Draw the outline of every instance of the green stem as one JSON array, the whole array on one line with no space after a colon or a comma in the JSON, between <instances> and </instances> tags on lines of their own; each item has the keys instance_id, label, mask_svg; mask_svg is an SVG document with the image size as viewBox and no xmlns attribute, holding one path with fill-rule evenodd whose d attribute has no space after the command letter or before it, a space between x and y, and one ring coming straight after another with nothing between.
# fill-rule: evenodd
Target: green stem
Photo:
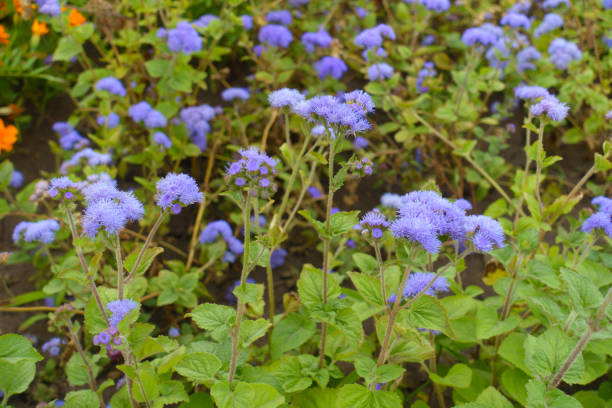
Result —
<instances>
[{"instance_id":1,"label":"green stem","mask_svg":"<svg viewBox=\"0 0 612 408\"><path fill-rule=\"evenodd\" d=\"M536 197L538 201L540 212L543 208L543 205L541 197L540 188L541 166L542 162L541 164L542 158L541 158L543 147L543 136L544 128L545 124L543 120L540 120L540 125L538 131L537 159L536 160L536 182L535 189Z\"/></svg>"},{"instance_id":2,"label":"green stem","mask_svg":"<svg viewBox=\"0 0 612 408\"><path fill-rule=\"evenodd\" d=\"M247 193L245 205L243 210L244 224L244 242L243 265L241 275L240 286L245 285L248 274L248 270L250 246L250 218L251 204L250 189ZM228 379L231 384L234 378L239 350L238 349L239 334L242 320L246 308L240 298L238 298L237 307L236 326L232 332L232 348Z\"/></svg>"},{"instance_id":3,"label":"green stem","mask_svg":"<svg viewBox=\"0 0 612 408\"><path fill-rule=\"evenodd\" d=\"M123 268L123 264L121 252L121 247L119 235L117 234L115 238L115 246L114 251L116 263L117 271L117 287L118 299L121 300L124 298L124 289Z\"/></svg>"},{"instance_id":4,"label":"green stem","mask_svg":"<svg viewBox=\"0 0 612 408\"><path fill-rule=\"evenodd\" d=\"M381 254L379 245L377 241L374 242L374 247L380 276L381 290L383 301L386 302L387 300L386 292L386 288L384 272L384 267ZM386 311L389 312L388 308L385 308Z\"/></svg>"},{"instance_id":5,"label":"green stem","mask_svg":"<svg viewBox=\"0 0 612 408\"><path fill-rule=\"evenodd\" d=\"M334 189L333 185L334 171L335 145L335 141L330 138L330 148L328 160L328 190L326 212L326 237L324 237L323 281L323 304L327 304L328 286L329 262L329 255L331 240L329 236L331 232L331 211L333 203L333 199ZM321 328L320 357L319 355L319 367L322 368L325 362L325 351L327 332L327 323L323 321Z\"/></svg>"},{"instance_id":6,"label":"green stem","mask_svg":"<svg viewBox=\"0 0 612 408\"><path fill-rule=\"evenodd\" d=\"M521 192L517 206L517 207L522 209L522 205L524 200L524 191L526 187L528 176L529 168L531 164L531 160L527 151L531 143L531 132L530 128L526 128L526 136L525 149L526 159L523 176ZM518 224L519 216L519 212L517 211L514 222L514 229L516 230ZM531 111L529 113L526 122L531 124L532 118Z\"/></svg>"},{"instance_id":7,"label":"green stem","mask_svg":"<svg viewBox=\"0 0 612 408\"><path fill-rule=\"evenodd\" d=\"M149 246L151 244L152 240L160 226L163 220L164 216L168 213L168 209L164 209L161 213L147 236L145 241L139 252L135 262L128 276L125 278L124 283L127 285L131 280L134 276L143 257L146 250Z\"/></svg>"}]
</instances>

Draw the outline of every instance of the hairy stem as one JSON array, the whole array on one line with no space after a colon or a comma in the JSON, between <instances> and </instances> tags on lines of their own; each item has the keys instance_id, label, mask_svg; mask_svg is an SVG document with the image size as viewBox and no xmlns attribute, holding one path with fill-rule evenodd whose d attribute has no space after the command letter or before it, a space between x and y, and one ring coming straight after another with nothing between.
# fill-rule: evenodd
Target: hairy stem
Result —
<instances>
[{"instance_id":1,"label":"hairy stem","mask_svg":"<svg viewBox=\"0 0 612 408\"><path fill-rule=\"evenodd\" d=\"M163 219L168 212L168 209L164 209L159 216L146 238L146 239L139 252L135 262L129 274L125 279L124 283L127 284L133 279L144 254L147 249L151 243L154 236L161 225Z\"/></svg>"},{"instance_id":2,"label":"hairy stem","mask_svg":"<svg viewBox=\"0 0 612 408\"><path fill-rule=\"evenodd\" d=\"M524 200L524 192L527 182L529 169L531 164L531 160L527 152L527 150L531 144L531 132L530 128L526 128L526 136L525 149L526 159L523 176L521 192L517 206L517 207L522 209L522 205ZM519 216L519 212L517 211L514 222L514 229L516 230L518 224ZM529 112L526 122L531 124L532 117L531 112Z\"/></svg>"},{"instance_id":3,"label":"hairy stem","mask_svg":"<svg viewBox=\"0 0 612 408\"><path fill-rule=\"evenodd\" d=\"M119 235L117 234L115 238L115 245L114 252L116 261L117 273L117 282L118 300L122 300L124 296L124 289L123 268L123 264L121 252L121 247Z\"/></svg>"},{"instance_id":4,"label":"hairy stem","mask_svg":"<svg viewBox=\"0 0 612 408\"><path fill-rule=\"evenodd\" d=\"M542 163L541 164L542 159L541 157L543 149L543 139L544 125L545 127L544 121L541 120L538 132L537 156L536 163L536 180L535 191L536 197L538 201L540 212L543 207L540 190L541 167Z\"/></svg>"},{"instance_id":5,"label":"hairy stem","mask_svg":"<svg viewBox=\"0 0 612 408\"><path fill-rule=\"evenodd\" d=\"M387 301L386 290L386 286L384 272L384 267L381 254L379 245L377 241L374 242L374 247L380 276L381 290L381 291L384 303L385 302ZM390 311L386 308L384 309L388 312Z\"/></svg>"}]
</instances>

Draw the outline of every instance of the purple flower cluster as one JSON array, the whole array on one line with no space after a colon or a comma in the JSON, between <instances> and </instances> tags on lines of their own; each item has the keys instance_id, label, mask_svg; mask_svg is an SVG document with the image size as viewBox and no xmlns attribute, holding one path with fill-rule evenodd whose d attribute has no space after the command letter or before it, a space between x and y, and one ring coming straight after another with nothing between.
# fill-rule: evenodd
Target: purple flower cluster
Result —
<instances>
[{"instance_id":1,"label":"purple flower cluster","mask_svg":"<svg viewBox=\"0 0 612 408\"><path fill-rule=\"evenodd\" d=\"M161 146L162 150L168 149L172 146L172 142L170 139L164 132L158 131L153 134L152 139L153 137L153 142L160 146Z\"/></svg>"},{"instance_id":2,"label":"purple flower cluster","mask_svg":"<svg viewBox=\"0 0 612 408\"><path fill-rule=\"evenodd\" d=\"M108 116L103 115L99 115L96 120L97 124L101 126L105 126L109 129L112 129L118 126L120 122L120 118L116 113L112 112L107 115Z\"/></svg>"},{"instance_id":3,"label":"purple flower cluster","mask_svg":"<svg viewBox=\"0 0 612 408\"><path fill-rule=\"evenodd\" d=\"M193 26L204 29L208 27L211 22L215 20L220 20L218 16L211 14L204 14L197 19L192 22Z\"/></svg>"},{"instance_id":4,"label":"purple flower cluster","mask_svg":"<svg viewBox=\"0 0 612 408\"><path fill-rule=\"evenodd\" d=\"M228 178L237 186L242 187L246 186L250 189L262 189L267 190L276 188L270 178L276 174L276 169L277 161L264 153L258 151L257 147L250 147L247 149L241 149L239 152L240 158L229 165L226 171Z\"/></svg>"},{"instance_id":5,"label":"purple flower cluster","mask_svg":"<svg viewBox=\"0 0 612 408\"><path fill-rule=\"evenodd\" d=\"M61 7L58 0L35 0L36 5L38 6L38 10L41 14L45 14L53 17L61 14Z\"/></svg>"},{"instance_id":6,"label":"purple flower cluster","mask_svg":"<svg viewBox=\"0 0 612 408\"><path fill-rule=\"evenodd\" d=\"M479 27L472 27L465 30L462 36L462 42L468 46L472 46L476 44L488 45L492 45L498 42L498 41L503 35L503 31L501 28L489 23L485 23Z\"/></svg>"},{"instance_id":7,"label":"purple flower cluster","mask_svg":"<svg viewBox=\"0 0 612 408\"><path fill-rule=\"evenodd\" d=\"M438 12L442 12L447 11L450 7L450 1L448 0L418 0L419 4L423 5L424 6L429 10Z\"/></svg>"},{"instance_id":8,"label":"purple flower cluster","mask_svg":"<svg viewBox=\"0 0 612 408\"><path fill-rule=\"evenodd\" d=\"M494 246L503 247L503 230L498 222L486 216L467 216L464 204L449 201L433 191L414 191L402 197L396 220L391 223L390 232L398 239L404 239L421 244L426 251L432 253L438 253L442 243L440 237L447 236L461 243L465 242L468 237L468 233L472 233L471 239L477 249L481 251L490 251Z\"/></svg>"},{"instance_id":9,"label":"purple flower cluster","mask_svg":"<svg viewBox=\"0 0 612 408\"><path fill-rule=\"evenodd\" d=\"M233 262L244 250L242 242L233 235L230 225L225 220L219 220L209 223L202 231L199 240L200 243L210 243L215 241L220 235L228 246L228 250L225 254L223 260L225 262Z\"/></svg>"},{"instance_id":10,"label":"purple flower cluster","mask_svg":"<svg viewBox=\"0 0 612 408\"><path fill-rule=\"evenodd\" d=\"M402 196L398 194L392 193L385 193L381 196L380 201L382 206L398 209L399 209L402 204Z\"/></svg>"},{"instance_id":11,"label":"purple flower cluster","mask_svg":"<svg viewBox=\"0 0 612 408\"><path fill-rule=\"evenodd\" d=\"M546 97L550 95L548 91L544 88L539 86L534 86L518 85L514 90L514 94L516 98L523 99L527 99L531 100Z\"/></svg>"},{"instance_id":12,"label":"purple flower cluster","mask_svg":"<svg viewBox=\"0 0 612 408\"><path fill-rule=\"evenodd\" d=\"M570 7L570 0L546 0L541 3L541 7L544 9L548 9L555 8L562 4L567 5L565 6ZM604 2L606 1L608 0L604 0Z\"/></svg>"},{"instance_id":13,"label":"purple flower cluster","mask_svg":"<svg viewBox=\"0 0 612 408\"><path fill-rule=\"evenodd\" d=\"M568 115L569 108L566 104L561 102L553 95L549 95L544 97L537 103L531 106L530 113L534 116L539 116L545 113L551 120L556 121L562 121Z\"/></svg>"},{"instance_id":14,"label":"purple flower cluster","mask_svg":"<svg viewBox=\"0 0 612 408\"><path fill-rule=\"evenodd\" d=\"M435 77L437 74L434 63L432 62L425 62L422 69L418 73L416 83L418 93L425 93L429 91L429 87L423 85L423 83L427 77Z\"/></svg>"},{"instance_id":15,"label":"purple flower cluster","mask_svg":"<svg viewBox=\"0 0 612 408\"><path fill-rule=\"evenodd\" d=\"M408 278L405 286L402 292L402 298L409 299L414 297L425 290L424 294L433 297L439 292L449 292L449 285L447 280L444 276L439 276L434 280L437 274L430 272L413 272ZM397 297L395 293L388 298L388 303L395 303Z\"/></svg>"},{"instance_id":16,"label":"purple flower cluster","mask_svg":"<svg viewBox=\"0 0 612 408\"><path fill-rule=\"evenodd\" d=\"M291 13L287 10L279 10L275 11L271 11L266 14L266 21L270 24L278 24L286 26L290 25L292 22L292 18Z\"/></svg>"},{"instance_id":17,"label":"purple flower cluster","mask_svg":"<svg viewBox=\"0 0 612 408\"><path fill-rule=\"evenodd\" d=\"M151 107L149 103L145 101L142 101L130 107L128 112L130 117L136 122L142 122L147 128L152 129L150 128L165 127L167 124L167 120L165 116L160 112Z\"/></svg>"},{"instance_id":18,"label":"purple flower cluster","mask_svg":"<svg viewBox=\"0 0 612 408\"><path fill-rule=\"evenodd\" d=\"M358 113L370 113L374 112L375 106L370 95L362 90L354 90L344 94L343 97L344 102L354 109Z\"/></svg>"},{"instance_id":19,"label":"purple flower cluster","mask_svg":"<svg viewBox=\"0 0 612 408\"><path fill-rule=\"evenodd\" d=\"M526 15L515 12L508 12L501 18L500 23L501 25L505 25L509 26L513 28L524 28L525 30L529 30L531 25L529 18Z\"/></svg>"},{"instance_id":20,"label":"purple flower cluster","mask_svg":"<svg viewBox=\"0 0 612 408\"><path fill-rule=\"evenodd\" d=\"M109 320L109 327L104 331L93 336L93 345L106 345L107 352L110 352L112 348L111 343L116 346L120 345L122 342L119 332L118 325L131 311L137 309L139 305L137 302L131 299L125 299L121 300L110 301L106 306L111 313Z\"/></svg>"},{"instance_id":21,"label":"purple flower cluster","mask_svg":"<svg viewBox=\"0 0 612 408\"><path fill-rule=\"evenodd\" d=\"M221 98L225 101L231 101L235 99L239 99L246 102L250 97L250 92L247 88L237 87L234 87L223 90L221 94Z\"/></svg>"},{"instance_id":22,"label":"purple flower cluster","mask_svg":"<svg viewBox=\"0 0 612 408\"><path fill-rule=\"evenodd\" d=\"M545 34L563 26L563 21L562 17L555 13L549 13L544 16L541 24L534 30L533 35L537 38Z\"/></svg>"},{"instance_id":23,"label":"purple flower cluster","mask_svg":"<svg viewBox=\"0 0 612 408\"><path fill-rule=\"evenodd\" d=\"M359 225L362 229L361 231L362 235L366 235L370 234L373 238L378 239L382 238L385 230L387 230L390 225L385 216L377 208L365 214L363 218L360 220Z\"/></svg>"},{"instance_id":24,"label":"purple flower cluster","mask_svg":"<svg viewBox=\"0 0 612 408\"><path fill-rule=\"evenodd\" d=\"M531 61L539 60L541 58L541 54L534 46L530 46L525 48L518 52L516 56L517 58L517 68L519 72L523 72L526 70L530 70L535 69L535 65Z\"/></svg>"},{"instance_id":25,"label":"purple flower cluster","mask_svg":"<svg viewBox=\"0 0 612 408\"><path fill-rule=\"evenodd\" d=\"M612 238L612 199L604 196L600 196L593 199L591 203L599 207L598 211L585 220L581 227L582 231L588 233L595 229L601 229L608 237Z\"/></svg>"},{"instance_id":26,"label":"purple flower cluster","mask_svg":"<svg viewBox=\"0 0 612 408\"><path fill-rule=\"evenodd\" d=\"M84 230L85 234L91 238L95 238L101 228L109 235L116 235L129 222L134 222L141 219L144 215L144 207L132 192L126 192L118 190L112 183L101 181L83 188L83 193L87 206L84 212L81 223Z\"/></svg>"},{"instance_id":27,"label":"purple flower cluster","mask_svg":"<svg viewBox=\"0 0 612 408\"><path fill-rule=\"evenodd\" d=\"M48 193L51 198L55 198L60 192L63 193L63 198L68 200L72 199L74 193L81 189L83 183L74 182L69 177L63 176L64 177L55 178L50 181L48 188Z\"/></svg>"},{"instance_id":28,"label":"purple flower cluster","mask_svg":"<svg viewBox=\"0 0 612 408\"><path fill-rule=\"evenodd\" d=\"M156 185L156 204L164 209L170 208L174 214L179 214L183 206L201 202L204 197L204 193L200 192L197 184L193 178L186 174L169 173L163 178L158 181Z\"/></svg>"},{"instance_id":29,"label":"purple flower cluster","mask_svg":"<svg viewBox=\"0 0 612 408\"><path fill-rule=\"evenodd\" d=\"M551 62L559 69L565 70L571 61L576 60L581 60L582 54L577 45L562 38L556 38L551 43L548 49L548 54L549 52Z\"/></svg>"},{"instance_id":30,"label":"purple flower cluster","mask_svg":"<svg viewBox=\"0 0 612 408\"><path fill-rule=\"evenodd\" d=\"M273 46L277 46L283 48L287 48L292 41L293 41L293 37L290 31L286 27L282 25L272 24L268 24L260 29L258 36L259 41L267 44Z\"/></svg>"},{"instance_id":31,"label":"purple flower cluster","mask_svg":"<svg viewBox=\"0 0 612 408\"><path fill-rule=\"evenodd\" d=\"M47 245L51 244L55 239L55 234L60 228L60 224L55 220L48 219L35 222L31 222L23 221L17 224L11 237L16 245L23 237L23 241L28 242L38 242Z\"/></svg>"},{"instance_id":32,"label":"purple flower cluster","mask_svg":"<svg viewBox=\"0 0 612 408\"><path fill-rule=\"evenodd\" d=\"M283 88L272 92L268 95L268 101L271 106L275 108L292 107L297 104L304 101L305 99L304 95L295 89L287 88Z\"/></svg>"},{"instance_id":33,"label":"purple flower cluster","mask_svg":"<svg viewBox=\"0 0 612 408\"><path fill-rule=\"evenodd\" d=\"M395 40L396 36L394 30L389 26L385 24L380 24L372 28L366 29L361 32L355 37L354 42L357 45L366 49L380 47L383 42L383 38L387 38L391 40Z\"/></svg>"},{"instance_id":34,"label":"purple flower cluster","mask_svg":"<svg viewBox=\"0 0 612 408\"><path fill-rule=\"evenodd\" d=\"M240 287L240 280L236 280L233 285L228 288L225 298L227 302L231 304L235 304L236 302L236 298L233 292L239 285ZM251 278L247 278L245 283L251 284L255 284L256 282L255 280Z\"/></svg>"},{"instance_id":35,"label":"purple flower cluster","mask_svg":"<svg viewBox=\"0 0 612 408\"><path fill-rule=\"evenodd\" d=\"M157 35L160 38L167 38L167 44L169 49L174 52L181 52L185 54L189 54L200 51L202 48L202 40L197 32L189 22L182 21L177 24L176 28L168 30L162 29L158 30Z\"/></svg>"},{"instance_id":36,"label":"purple flower cluster","mask_svg":"<svg viewBox=\"0 0 612 408\"><path fill-rule=\"evenodd\" d=\"M301 40L306 50L310 53L314 52L316 47L320 47L325 48L330 46L333 40L329 33L321 26L317 32L307 32L302 35Z\"/></svg>"},{"instance_id":37,"label":"purple flower cluster","mask_svg":"<svg viewBox=\"0 0 612 408\"><path fill-rule=\"evenodd\" d=\"M180 117L186 127L192 142L202 151L206 150L207 142L207 134L210 132L211 128L209 121L213 119L216 114L215 109L205 103L199 106L185 108L180 111Z\"/></svg>"},{"instance_id":38,"label":"purple flower cluster","mask_svg":"<svg viewBox=\"0 0 612 408\"><path fill-rule=\"evenodd\" d=\"M70 168L78 165L82 160L86 160L87 164L90 166L106 165L112 163L112 158L111 154L97 152L90 148L86 148L76 153L69 159L63 162L60 166L60 174L67 174Z\"/></svg>"},{"instance_id":39,"label":"purple flower cluster","mask_svg":"<svg viewBox=\"0 0 612 408\"><path fill-rule=\"evenodd\" d=\"M270 265L272 269L275 269L282 266L285 262L288 255L288 254L287 250L283 248L279 248L274 251L270 254Z\"/></svg>"},{"instance_id":40,"label":"purple flower cluster","mask_svg":"<svg viewBox=\"0 0 612 408\"><path fill-rule=\"evenodd\" d=\"M61 344L65 344L65 340L62 340L58 337L52 337L49 341L45 342L41 347L42 352L44 353L48 353L50 356L55 357L59 356L59 355L61 351Z\"/></svg>"},{"instance_id":41,"label":"purple flower cluster","mask_svg":"<svg viewBox=\"0 0 612 408\"><path fill-rule=\"evenodd\" d=\"M320 79L324 79L325 77L330 76L336 79L341 79L344 73L348 70L348 66L346 64L342 59L330 56L324 56L318 61L314 64L314 67L317 72Z\"/></svg>"},{"instance_id":42,"label":"purple flower cluster","mask_svg":"<svg viewBox=\"0 0 612 408\"><path fill-rule=\"evenodd\" d=\"M60 135L60 140L59 138L60 146L65 150L80 149L90 144L89 140L81 136L79 132L68 122L55 122L51 128Z\"/></svg>"},{"instance_id":43,"label":"purple flower cluster","mask_svg":"<svg viewBox=\"0 0 612 408\"><path fill-rule=\"evenodd\" d=\"M18 188L22 185L24 180L24 176L21 172L17 170L13 170L9 184L9 186L14 188Z\"/></svg>"},{"instance_id":44,"label":"purple flower cluster","mask_svg":"<svg viewBox=\"0 0 612 408\"><path fill-rule=\"evenodd\" d=\"M101 91L106 91L112 94L123 97L126 96L126 90L121 82L115 77L110 76L101 79L97 81L95 85L95 89Z\"/></svg>"},{"instance_id":45,"label":"purple flower cluster","mask_svg":"<svg viewBox=\"0 0 612 408\"><path fill-rule=\"evenodd\" d=\"M380 63L374 64L369 66L367 70L368 79L371 81L387 79L392 77L394 72L393 67L388 64L383 62L384 63Z\"/></svg>"},{"instance_id":46,"label":"purple flower cluster","mask_svg":"<svg viewBox=\"0 0 612 408\"><path fill-rule=\"evenodd\" d=\"M253 27L253 20L252 16L246 14L240 16L242 24L246 31L247 30L251 30Z\"/></svg>"},{"instance_id":47,"label":"purple flower cluster","mask_svg":"<svg viewBox=\"0 0 612 408\"><path fill-rule=\"evenodd\" d=\"M371 127L367 119L366 115L373 110L373 104L368 96L365 92L355 94L354 91L349 94L348 102L343 102L339 98L332 96L317 96L294 105L292 110L302 117L316 123L315 127L318 125L323 125L333 139L338 130L339 132L356 134L367 130Z\"/></svg>"}]
</instances>

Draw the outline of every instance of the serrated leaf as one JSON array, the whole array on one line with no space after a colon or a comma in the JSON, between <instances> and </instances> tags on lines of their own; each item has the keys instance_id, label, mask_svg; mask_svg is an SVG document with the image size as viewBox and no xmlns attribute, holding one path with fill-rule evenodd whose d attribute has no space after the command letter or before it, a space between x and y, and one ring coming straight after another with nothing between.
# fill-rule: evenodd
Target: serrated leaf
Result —
<instances>
[{"instance_id":1,"label":"serrated leaf","mask_svg":"<svg viewBox=\"0 0 612 408\"><path fill-rule=\"evenodd\" d=\"M200 382L204 382L212 380L217 372L222 366L221 360L211 353L199 352L195 352L184 355L181 361L176 365L176 371L183 376L193 381Z\"/></svg>"},{"instance_id":2,"label":"serrated leaf","mask_svg":"<svg viewBox=\"0 0 612 408\"><path fill-rule=\"evenodd\" d=\"M435 383L440 385L458 388L465 388L469 387L471 382L472 376L472 371L466 364L459 363L452 366L446 375L443 377L433 373L430 375L430 379Z\"/></svg>"}]
</instances>

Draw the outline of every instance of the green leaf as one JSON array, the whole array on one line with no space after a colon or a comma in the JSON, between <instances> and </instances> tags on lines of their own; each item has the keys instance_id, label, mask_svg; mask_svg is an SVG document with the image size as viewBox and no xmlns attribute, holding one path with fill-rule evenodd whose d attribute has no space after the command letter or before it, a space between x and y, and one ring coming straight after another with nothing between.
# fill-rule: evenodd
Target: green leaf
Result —
<instances>
[{"instance_id":1,"label":"green leaf","mask_svg":"<svg viewBox=\"0 0 612 408\"><path fill-rule=\"evenodd\" d=\"M484 213L484 215L494 218L497 218L507 213L508 207L506 200L501 198L492 203L487 209Z\"/></svg>"},{"instance_id":2,"label":"green leaf","mask_svg":"<svg viewBox=\"0 0 612 408\"><path fill-rule=\"evenodd\" d=\"M233 290L233 294L245 304L255 304L259 302L262 298L263 294L263 285L256 284L248 282L238 286Z\"/></svg>"},{"instance_id":3,"label":"green leaf","mask_svg":"<svg viewBox=\"0 0 612 408\"><path fill-rule=\"evenodd\" d=\"M378 265L376 258L368 254L357 252L352 255L353 260L357 266L363 273L370 274L374 272L377 269Z\"/></svg>"},{"instance_id":4,"label":"green leaf","mask_svg":"<svg viewBox=\"0 0 612 408\"><path fill-rule=\"evenodd\" d=\"M507 361L511 363L516 367L529 375L530 371L525 364L525 354L524 343L527 335L523 333L518 333L514 332L509 334L502 342L499 348L498 354Z\"/></svg>"},{"instance_id":5,"label":"green leaf","mask_svg":"<svg viewBox=\"0 0 612 408\"><path fill-rule=\"evenodd\" d=\"M85 310L85 325L89 333L99 333L107 329L107 325L99 309L95 298L91 296ZM103 287L98 287L97 289L102 304L105 305L112 301L117 299L117 291L114 289ZM108 316L108 311L106 311L106 312Z\"/></svg>"},{"instance_id":6,"label":"green leaf","mask_svg":"<svg viewBox=\"0 0 612 408\"><path fill-rule=\"evenodd\" d=\"M299 297L302 303L308 308L323 305L323 271L317 268L311 267L305 267L297 283ZM336 280L333 278L328 277L328 287L327 300L336 299L341 293L340 288Z\"/></svg>"},{"instance_id":7,"label":"green leaf","mask_svg":"<svg viewBox=\"0 0 612 408\"><path fill-rule=\"evenodd\" d=\"M398 365L392 364L386 364L376 368L375 373L375 377L374 381L378 383L389 383L395 380L401 376L406 370L402 367Z\"/></svg>"},{"instance_id":8,"label":"green leaf","mask_svg":"<svg viewBox=\"0 0 612 408\"><path fill-rule=\"evenodd\" d=\"M284 403L284 399L272 385L257 383L246 383L242 382L238 383L233 392L227 382L219 382L211 388L211 394L218 408L276 408Z\"/></svg>"},{"instance_id":9,"label":"green leaf","mask_svg":"<svg viewBox=\"0 0 612 408\"><path fill-rule=\"evenodd\" d=\"M198 382L204 382L212 380L217 372L222 366L221 361L213 354L202 352L194 352L192 353L186 354L176 367L177 372L190 380Z\"/></svg>"},{"instance_id":10,"label":"green leaf","mask_svg":"<svg viewBox=\"0 0 612 408\"><path fill-rule=\"evenodd\" d=\"M229 335L229 329L234 324L235 318L235 310L228 306L209 303L204 303L193 309L192 312L187 314L187 317L191 317L198 327L206 330L210 330L213 337L218 340Z\"/></svg>"},{"instance_id":11,"label":"green leaf","mask_svg":"<svg viewBox=\"0 0 612 408\"><path fill-rule=\"evenodd\" d=\"M267 320L262 318L263 319L251 320L244 320L241 327L240 331L239 342L242 347L246 347L256 340L262 337L266 334L267 330L271 325Z\"/></svg>"},{"instance_id":12,"label":"green leaf","mask_svg":"<svg viewBox=\"0 0 612 408\"><path fill-rule=\"evenodd\" d=\"M331 215L330 224L330 237L337 237L342 235L352 230L354 226L358 223L358 217L359 211L353 211L349 212L341 211Z\"/></svg>"},{"instance_id":13,"label":"green leaf","mask_svg":"<svg viewBox=\"0 0 612 408\"><path fill-rule=\"evenodd\" d=\"M363 274L354 272L349 272L348 275L359 293L367 302L378 306L385 305L382 295L382 291L380 282L377 278Z\"/></svg>"},{"instance_id":14,"label":"green leaf","mask_svg":"<svg viewBox=\"0 0 612 408\"><path fill-rule=\"evenodd\" d=\"M515 314L511 314L504 321L500 321L496 310L487 305L480 303L482 304L478 304L478 308L476 316L476 335L478 339L486 339L511 331L517 326L521 319Z\"/></svg>"},{"instance_id":15,"label":"green leaf","mask_svg":"<svg viewBox=\"0 0 612 408\"><path fill-rule=\"evenodd\" d=\"M503 372L500 378L501 385L506 393L523 406L525 406L527 401L527 396L526 385L529 379L529 376L519 369L511 368Z\"/></svg>"},{"instance_id":16,"label":"green leaf","mask_svg":"<svg viewBox=\"0 0 612 408\"><path fill-rule=\"evenodd\" d=\"M66 365L65 370L68 380L72 386L77 386L87 384L89 380L88 372L87 371L87 367L78 353L73 353L71 357ZM94 377L95 378L100 370L100 368L93 360L91 355L86 352L85 354L88 361L92 369Z\"/></svg>"},{"instance_id":17,"label":"green leaf","mask_svg":"<svg viewBox=\"0 0 612 408\"><path fill-rule=\"evenodd\" d=\"M146 249L135 272L137 276L145 273L149 268L156 257L165 251L162 247L153 247ZM124 267L126 271L132 271L138 255L142 247L138 247L137 249L128 255L124 262Z\"/></svg>"},{"instance_id":18,"label":"green leaf","mask_svg":"<svg viewBox=\"0 0 612 408\"><path fill-rule=\"evenodd\" d=\"M65 408L88 408L101 406L99 400L95 392L91 390L81 390L69 392L66 396L65 401Z\"/></svg>"},{"instance_id":19,"label":"green leaf","mask_svg":"<svg viewBox=\"0 0 612 408\"><path fill-rule=\"evenodd\" d=\"M283 353L296 348L307 342L316 332L316 324L312 319L299 313L293 313L288 315L278 322L273 330L270 342L272 360L277 360Z\"/></svg>"},{"instance_id":20,"label":"green leaf","mask_svg":"<svg viewBox=\"0 0 612 408\"><path fill-rule=\"evenodd\" d=\"M312 224L315 229L319 235L319 236L324 237L326 234L326 227L324 223L315 219L308 211L304 210L301 210L297 212L303 217L311 224Z\"/></svg>"},{"instance_id":21,"label":"green leaf","mask_svg":"<svg viewBox=\"0 0 612 408\"><path fill-rule=\"evenodd\" d=\"M612 167L612 163L605 157L598 153L595 153L595 168L597 172L605 172L611 169Z\"/></svg>"},{"instance_id":22,"label":"green leaf","mask_svg":"<svg viewBox=\"0 0 612 408\"><path fill-rule=\"evenodd\" d=\"M403 311L400 313L407 313L407 318L413 328L417 328L434 330L438 330L448 334L450 329L448 325L447 313L441 305L439 300L430 296L421 296L412 303L407 311Z\"/></svg>"},{"instance_id":23,"label":"green leaf","mask_svg":"<svg viewBox=\"0 0 612 408\"><path fill-rule=\"evenodd\" d=\"M25 391L34 378L36 371L36 366L34 362L25 359L23 360L11 363L4 361L1 363L0 388L3 392L9 396L15 394L21 393Z\"/></svg>"},{"instance_id":24,"label":"green leaf","mask_svg":"<svg viewBox=\"0 0 612 408\"><path fill-rule=\"evenodd\" d=\"M371 391L361 385L355 384L349 384L343 386L339 391L336 402L336 408L401 408L402 404L398 395L390 391L375 390Z\"/></svg>"},{"instance_id":25,"label":"green leaf","mask_svg":"<svg viewBox=\"0 0 612 408\"><path fill-rule=\"evenodd\" d=\"M434 373L430 374L430 379L435 383L440 385L452 387L457 388L466 388L470 385L472 377L472 371L467 365L460 363L453 365L446 375L442 377Z\"/></svg>"},{"instance_id":26,"label":"green leaf","mask_svg":"<svg viewBox=\"0 0 612 408\"><path fill-rule=\"evenodd\" d=\"M155 78L158 78L168 73L170 64L170 62L166 60L158 59L154 59L146 62L145 66L149 75Z\"/></svg>"},{"instance_id":27,"label":"green leaf","mask_svg":"<svg viewBox=\"0 0 612 408\"><path fill-rule=\"evenodd\" d=\"M4 160L0 165L0 190L4 190L9 186L14 169L13 164L8 160Z\"/></svg>"},{"instance_id":28,"label":"green leaf","mask_svg":"<svg viewBox=\"0 0 612 408\"><path fill-rule=\"evenodd\" d=\"M528 395L526 408L582 408L582 405L577 400L558 389L554 389L548 392L546 385L543 383L534 379L531 379L526 386Z\"/></svg>"},{"instance_id":29,"label":"green leaf","mask_svg":"<svg viewBox=\"0 0 612 408\"><path fill-rule=\"evenodd\" d=\"M71 36L64 36L59 39L58 45L54 52L53 57L53 61L69 61L73 57L77 55L82 49L81 45L75 41L75 39Z\"/></svg>"},{"instance_id":30,"label":"green leaf","mask_svg":"<svg viewBox=\"0 0 612 408\"><path fill-rule=\"evenodd\" d=\"M537 337L529 335L525 341L524 345L525 349L525 362L532 375L543 380L548 378L558 372L575 346L577 341L571 338L557 326L549 329L541 335ZM584 370L584 361L580 354L576 359L563 378L563 380L569 384L575 383L581 380Z\"/></svg>"},{"instance_id":31,"label":"green leaf","mask_svg":"<svg viewBox=\"0 0 612 408\"><path fill-rule=\"evenodd\" d=\"M597 287L586 277L581 275L566 268L561 268L561 274L563 279L566 283L570 298L574 307L579 311L598 307L603 300L603 298Z\"/></svg>"},{"instance_id":32,"label":"green leaf","mask_svg":"<svg viewBox=\"0 0 612 408\"><path fill-rule=\"evenodd\" d=\"M292 399L293 406L301 408L332 408L336 406L336 400L338 392L338 389L334 388L327 388L323 389L318 387L314 387L294 395L293 394Z\"/></svg>"},{"instance_id":33,"label":"green leaf","mask_svg":"<svg viewBox=\"0 0 612 408\"><path fill-rule=\"evenodd\" d=\"M305 390L312 385L312 373L308 373L306 368L303 369L298 357L294 356L288 356L276 362L270 367L270 371L281 384L283 391L287 393L293 393Z\"/></svg>"},{"instance_id":34,"label":"green leaf","mask_svg":"<svg viewBox=\"0 0 612 408\"><path fill-rule=\"evenodd\" d=\"M0 366L5 363L11 363L28 362L35 363L43 359L43 358L32 345L31 341L20 335L10 333L0 336Z\"/></svg>"},{"instance_id":35,"label":"green leaf","mask_svg":"<svg viewBox=\"0 0 612 408\"><path fill-rule=\"evenodd\" d=\"M453 150L453 154L463 157L468 157L476 145L476 140L472 140L458 139L459 140L455 140L455 144L459 147Z\"/></svg>"},{"instance_id":36,"label":"green leaf","mask_svg":"<svg viewBox=\"0 0 612 408\"><path fill-rule=\"evenodd\" d=\"M489 408L511 408L513 407L512 403L493 387L490 386L481 392L476 401L477 402L482 404Z\"/></svg>"},{"instance_id":37,"label":"green leaf","mask_svg":"<svg viewBox=\"0 0 612 408\"><path fill-rule=\"evenodd\" d=\"M159 394L159 390L160 380L154 369L149 366L139 369L138 374L142 388L140 386L136 381L132 384L132 392L136 401L141 402L145 402L145 396L150 401L156 399Z\"/></svg>"}]
</instances>

